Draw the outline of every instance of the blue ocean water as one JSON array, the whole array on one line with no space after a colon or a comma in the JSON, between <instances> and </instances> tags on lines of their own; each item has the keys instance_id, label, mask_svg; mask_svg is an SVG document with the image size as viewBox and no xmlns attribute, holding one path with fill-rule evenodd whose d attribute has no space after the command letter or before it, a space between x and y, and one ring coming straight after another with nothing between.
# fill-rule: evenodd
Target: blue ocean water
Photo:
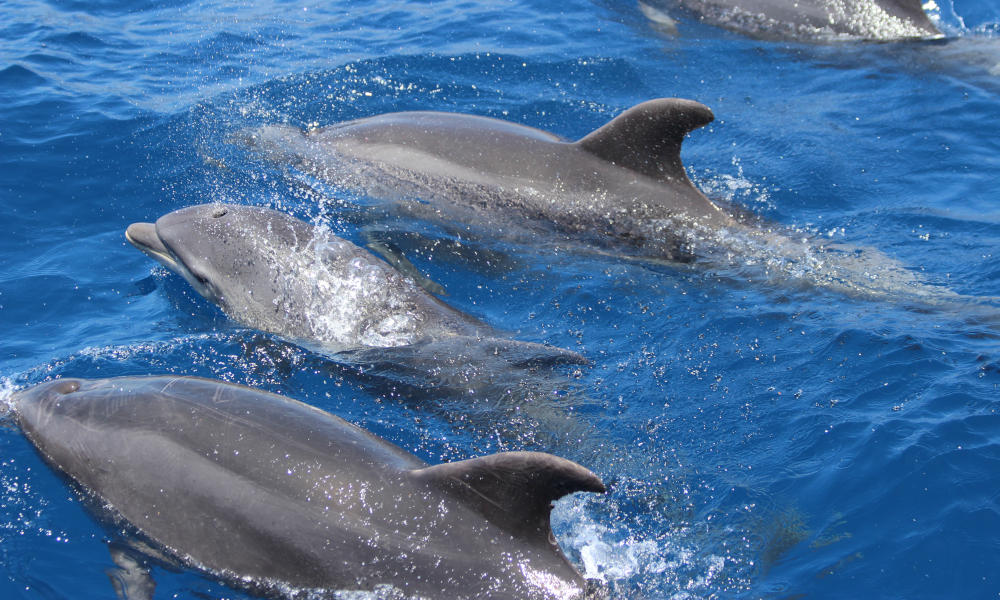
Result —
<instances>
[{"instance_id":1,"label":"blue ocean water","mask_svg":"<svg viewBox=\"0 0 1000 600\"><path fill-rule=\"evenodd\" d=\"M1000 294L1000 1L944 0L933 10L947 38L931 42L810 44L758 41L679 17L676 34L648 19L636 3L601 0L472 2L22 1L0 3L0 194L5 220L0 238L0 372L4 393L58 376L96 377L167 372L211 376L283 393L334 412L433 462L522 448L547 450L590 466L610 485L608 495L571 497L558 503L552 522L563 549L587 576L604 582L614 598L996 598L1000 592L1000 333L995 300ZM594 439L541 446L512 427L486 435L455 417L462 405L380 392L305 350L238 326L124 241L124 227L187 205L215 201L270 205L328 225L358 240L357 220L346 216L368 201L337 190L319 191L232 145L231 134L260 123L323 124L397 110L448 110L505 118L577 139L637 102L660 96L690 97L712 107L717 121L691 134L681 154L693 180L711 196L734 203L790 230L878 251L917 272L928 285L990 300L925 303L906 296L857 297L808 283L783 281L762 270L647 264L611 256L493 241L483 245L509 259L488 267L448 254L415 253L414 263L449 290L449 303L519 337L581 351L593 364L567 373L576 418L600 432ZM110 598L108 537L69 487L49 469L14 427L0 428L0 598ZM248 595L193 572L156 569L157 597L244 598Z\"/></svg>"}]
</instances>

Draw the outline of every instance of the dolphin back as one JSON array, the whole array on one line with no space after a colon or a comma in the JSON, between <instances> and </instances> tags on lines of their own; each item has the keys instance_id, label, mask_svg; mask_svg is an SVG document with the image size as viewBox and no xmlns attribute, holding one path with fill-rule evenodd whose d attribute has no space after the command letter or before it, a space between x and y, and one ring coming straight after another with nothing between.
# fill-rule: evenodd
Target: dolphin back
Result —
<instances>
[{"instance_id":1,"label":"dolphin back","mask_svg":"<svg viewBox=\"0 0 1000 600\"><path fill-rule=\"evenodd\" d=\"M661 98L641 103L627 110L576 143L582 149L600 158L616 165L664 182L689 182L680 157L681 146L685 136L695 129L705 126L715 118L712 112L707 106L695 101L676 98Z\"/></svg>"}]
</instances>

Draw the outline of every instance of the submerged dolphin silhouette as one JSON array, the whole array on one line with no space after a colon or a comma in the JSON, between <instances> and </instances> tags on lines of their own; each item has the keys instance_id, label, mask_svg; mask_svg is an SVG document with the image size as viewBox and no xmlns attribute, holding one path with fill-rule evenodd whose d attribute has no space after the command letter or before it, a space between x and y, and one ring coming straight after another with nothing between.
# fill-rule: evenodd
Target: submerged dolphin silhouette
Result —
<instances>
[{"instance_id":1,"label":"submerged dolphin silhouette","mask_svg":"<svg viewBox=\"0 0 1000 600\"><path fill-rule=\"evenodd\" d=\"M441 598L572 598L581 596L586 582L561 552L548 525L552 501L576 491L604 492L600 478L576 463L544 453L512 452L432 466L398 447L329 413L281 396L225 382L192 377L160 376L92 380L58 379L13 394L11 401L20 427L48 461L134 527L161 552L239 585L267 593L292 593L304 589L367 589L390 584L407 594Z\"/></svg>"},{"instance_id":2,"label":"submerged dolphin silhouette","mask_svg":"<svg viewBox=\"0 0 1000 600\"><path fill-rule=\"evenodd\" d=\"M640 103L575 143L538 129L490 118L454 113L426 112L391 113L306 131L290 126L264 126L245 135L246 142L276 162L288 162L315 177L378 197L429 202L432 210L454 215L457 221L481 219L484 212L493 214L517 212L528 219L598 243L633 249L639 255L673 259L688 259L692 231L733 225L734 220L690 183L680 159L681 142L689 132L712 121L712 113L705 105L689 100L666 98ZM414 201L409 208L420 211L422 204Z\"/></svg>"},{"instance_id":3,"label":"submerged dolphin silhouette","mask_svg":"<svg viewBox=\"0 0 1000 600\"><path fill-rule=\"evenodd\" d=\"M549 346L500 338L490 326L444 304L397 270L347 240L281 212L261 207L216 204L192 206L169 213L152 223L134 223L126 229L126 238L137 248L182 276L203 296L220 306L225 313L245 326L277 334L290 340L330 353L420 345L437 351L452 348L461 354L482 346L487 353L550 358L556 361L586 363L581 355Z\"/></svg>"},{"instance_id":4,"label":"submerged dolphin silhouette","mask_svg":"<svg viewBox=\"0 0 1000 600\"><path fill-rule=\"evenodd\" d=\"M844 39L892 40L941 37L941 33L925 13L921 0L654 0L648 3L657 7L679 7L694 14L699 20L759 38L830 41Z\"/></svg>"}]
</instances>

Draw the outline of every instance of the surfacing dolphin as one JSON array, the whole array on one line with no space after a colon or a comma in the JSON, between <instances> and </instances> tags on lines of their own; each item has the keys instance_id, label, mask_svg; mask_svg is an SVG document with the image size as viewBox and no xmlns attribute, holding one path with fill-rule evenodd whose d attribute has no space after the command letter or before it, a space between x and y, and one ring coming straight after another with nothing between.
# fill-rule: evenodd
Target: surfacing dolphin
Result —
<instances>
[{"instance_id":1,"label":"surfacing dolphin","mask_svg":"<svg viewBox=\"0 0 1000 600\"><path fill-rule=\"evenodd\" d=\"M876 250L844 247L772 226L712 202L688 179L679 154L684 136L714 119L710 109L695 101L664 97L637 104L575 143L531 127L485 117L441 112L406 112L385 114L306 131L287 125L266 125L239 136L271 161L289 165L317 179L373 197L386 199L408 216L463 224L502 234L524 222L553 231L572 244L597 247L600 251L647 260L698 261L734 272L737 279L777 278L859 296L917 298L933 303L954 296L947 289L922 283L911 271Z\"/></svg>"},{"instance_id":2,"label":"surfacing dolphin","mask_svg":"<svg viewBox=\"0 0 1000 600\"><path fill-rule=\"evenodd\" d=\"M166 214L153 223L134 223L126 229L126 239L136 247L185 278L198 293L216 304L229 316L244 326L276 334L296 343L331 354L413 346L445 352L450 348L461 354L479 347L487 354L511 354L520 357L548 357L557 362L587 362L579 354L549 346L501 338L490 326L445 304L416 284L414 280L347 240L281 212L263 207L208 204L185 208Z\"/></svg>"},{"instance_id":3,"label":"surfacing dolphin","mask_svg":"<svg viewBox=\"0 0 1000 600\"><path fill-rule=\"evenodd\" d=\"M625 249L638 255L684 261L691 255L689 244L696 231L733 225L734 219L700 192L687 177L679 155L684 136L714 120L710 109L691 100L667 98L642 102L575 143L547 132L510 122L478 116L437 112L406 112L385 114L306 131L290 126L265 126L248 134L245 141L277 163L288 163L319 179L373 196L405 202L412 211L439 211L459 223L518 212L522 218L595 243Z\"/></svg>"},{"instance_id":4,"label":"surfacing dolphin","mask_svg":"<svg viewBox=\"0 0 1000 600\"><path fill-rule=\"evenodd\" d=\"M929 38L938 38L942 35L923 9L921 0L652 0L649 4L657 7L678 8L691 13L701 21L763 39L786 39L814 41L858 40L895 40ZM640 1L640 5L648 15L647 7Z\"/></svg>"},{"instance_id":5,"label":"surfacing dolphin","mask_svg":"<svg viewBox=\"0 0 1000 600\"><path fill-rule=\"evenodd\" d=\"M587 583L561 552L548 524L552 501L577 491L604 492L600 478L576 463L545 453L512 452L432 466L398 447L329 413L278 395L220 381L190 377L160 376L92 380L58 379L13 394L11 401L20 427L45 458L104 506L139 530L138 542L152 541L153 550L257 593L291 595L305 591L373 588L390 584L407 595L434 598L570 599L582 597Z\"/></svg>"}]
</instances>

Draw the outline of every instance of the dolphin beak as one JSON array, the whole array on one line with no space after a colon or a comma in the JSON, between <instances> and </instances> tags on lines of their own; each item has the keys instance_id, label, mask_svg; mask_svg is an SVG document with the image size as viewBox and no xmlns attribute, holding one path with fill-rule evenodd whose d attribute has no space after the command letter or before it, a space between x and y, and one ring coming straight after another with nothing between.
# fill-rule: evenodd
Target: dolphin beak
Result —
<instances>
[{"instance_id":1,"label":"dolphin beak","mask_svg":"<svg viewBox=\"0 0 1000 600\"><path fill-rule=\"evenodd\" d=\"M129 225L125 233L126 239L134 246L155 260L175 271L179 271L179 265L170 252L162 242L156 232L155 225L151 223L140 222Z\"/></svg>"}]
</instances>

